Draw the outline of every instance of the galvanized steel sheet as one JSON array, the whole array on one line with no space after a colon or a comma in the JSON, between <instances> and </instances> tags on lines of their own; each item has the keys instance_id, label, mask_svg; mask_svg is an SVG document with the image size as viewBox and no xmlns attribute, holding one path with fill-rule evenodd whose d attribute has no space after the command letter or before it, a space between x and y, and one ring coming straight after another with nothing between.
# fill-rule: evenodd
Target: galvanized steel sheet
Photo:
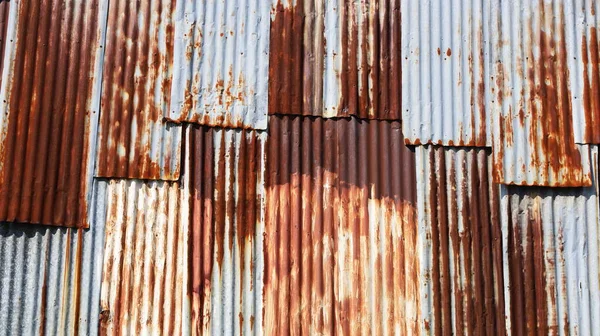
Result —
<instances>
[{"instance_id":1,"label":"galvanized steel sheet","mask_svg":"<svg viewBox=\"0 0 600 336\"><path fill-rule=\"evenodd\" d=\"M98 145L97 176L106 177L170 180L178 180L180 171L181 127L163 121L164 115L168 111L171 87L173 60L174 26L174 2L170 0L137 1L113 0L110 4L106 34L106 52L104 58L104 64Z\"/></svg>"},{"instance_id":2,"label":"galvanized steel sheet","mask_svg":"<svg viewBox=\"0 0 600 336\"><path fill-rule=\"evenodd\" d=\"M87 213L93 174L95 139L99 104L100 80L107 1L59 0L47 1L22 0L13 3L10 8L3 76L0 97L2 112L0 118L0 220L80 227L88 227Z\"/></svg>"},{"instance_id":3,"label":"galvanized steel sheet","mask_svg":"<svg viewBox=\"0 0 600 336\"><path fill-rule=\"evenodd\" d=\"M452 146L491 146L488 112L486 105L486 84L489 73L489 1L455 0L436 0L432 1L402 0L401 9L403 14L402 31L402 107L403 129L407 142L416 145L429 143Z\"/></svg>"},{"instance_id":4,"label":"galvanized steel sheet","mask_svg":"<svg viewBox=\"0 0 600 336\"><path fill-rule=\"evenodd\" d=\"M399 122L375 121L362 121L358 119L331 119L285 116L271 116L267 143L266 216L264 247L265 252L264 307L264 332L269 335L296 332L303 334L416 334L419 328L419 267L417 239L415 155L404 145Z\"/></svg>"},{"instance_id":5,"label":"galvanized steel sheet","mask_svg":"<svg viewBox=\"0 0 600 336\"><path fill-rule=\"evenodd\" d=\"M272 11L269 68L269 114L309 115L328 117L357 116L362 118L400 120L401 75L400 64L400 0L383 1L377 0L368 2L315 0L305 1L277 0Z\"/></svg>"},{"instance_id":6,"label":"galvanized steel sheet","mask_svg":"<svg viewBox=\"0 0 600 336\"><path fill-rule=\"evenodd\" d=\"M265 129L267 125L267 86L268 82L270 1L234 0L177 0L175 8L175 33L172 93L169 112L165 116L175 122L190 122L213 126Z\"/></svg>"}]
</instances>

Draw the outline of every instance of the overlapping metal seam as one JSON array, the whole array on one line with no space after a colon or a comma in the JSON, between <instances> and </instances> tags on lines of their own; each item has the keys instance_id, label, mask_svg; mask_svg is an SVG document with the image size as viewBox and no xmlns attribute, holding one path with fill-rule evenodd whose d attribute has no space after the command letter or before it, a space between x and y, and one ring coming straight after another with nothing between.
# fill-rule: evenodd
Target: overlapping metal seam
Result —
<instances>
[{"instance_id":1,"label":"overlapping metal seam","mask_svg":"<svg viewBox=\"0 0 600 336\"><path fill-rule=\"evenodd\" d=\"M417 255L415 162L414 153L404 146L399 122L349 119L330 119L294 116L271 116L267 144L265 267L265 305L264 326L266 334L284 334L292 330L304 334L417 334L419 327L419 262Z\"/></svg>"},{"instance_id":2,"label":"overlapping metal seam","mask_svg":"<svg viewBox=\"0 0 600 336\"><path fill-rule=\"evenodd\" d=\"M226 129L202 126L189 126L186 130L187 145L186 159L189 165L184 177L189 183L191 194L191 220L189 249L191 292L191 335L241 334L262 334L263 293L265 196L264 192L266 131Z\"/></svg>"},{"instance_id":3,"label":"overlapping metal seam","mask_svg":"<svg viewBox=\"0 0 600 336\"><path fill-rule=\"evenodd\" d=\"M101 177L176 180L179 178L182 130L180 126L162 121L169 108L173 67L174 19L175 3L170 0L157 0L138 2L116 0L110 2L110 12L108 17L105 62L102 80L103 84L98 147L98 161L96 175Z\"/></svg>"},{"instance_id":4,"label":"overlapping metal seam","mask_svg":"<svg viewBox=\"0 0 600 336\"><path fill-rule=\"evenodd\" d=\"M176 122L189 122L212 126L260 129L267 129L267 97L269 49L269 29L271 2L242 0L229 1L211 0L177 0L175 10L175 18L174 68L171 95L170 110L165 117Z\"/></svg>"},{"instance_id":5,"label":"overlapping metal seam","mask_svg":"<svg viewBox=\"0 0 600 336\"><path fill-rule=\"evenodd\" d=\"M103 51L102 47L106 18L107 3L102 1L83 2L74 0L64 2L52 1L44 2L24 0L10 7L9 22L2 85L0 96L3 112L0 117L1 133L0 220L36 223L77 227L88 227L88 201L90 197L95 155L94 151L95 145Z\"/></svg>"},{"instance_id":6,"label":"overlapping metal seam","mask_svg":"<svg viewBox=\"0 0 600 336\"><path fill-rule=\"evenodd\" d=\"M277 0L274 4L271 26L269 69L269 114L309 115L327 117L340 117L355 116L368 119L391 120L400 119L400 35L400 0L363 2L343 1L295 1Z\"/></svg>"},{"instance_id":7,"label":"overlapping metal seam","mask_svg":"<svg viewBox=\"0 0 600 336\"><path fill-rule=\"evenodd\" d=\"M489 20L490 2L486 0L446 0L424 1L402 0L401 9L403 14L401 55L402 63L402 107L403 129L407 142L411 144L435 144L453 146L491 146L488 111L486 100L486 87L490 64L489 59L489 43L490 39Z\"/></svg>"}]
</instances>

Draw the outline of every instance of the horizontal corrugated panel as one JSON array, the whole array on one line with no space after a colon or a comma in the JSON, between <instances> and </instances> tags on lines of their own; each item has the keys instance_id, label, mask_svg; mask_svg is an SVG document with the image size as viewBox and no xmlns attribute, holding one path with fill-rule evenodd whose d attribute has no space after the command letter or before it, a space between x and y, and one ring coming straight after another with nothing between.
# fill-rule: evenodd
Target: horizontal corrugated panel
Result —
<instances>
[{"instance_id":1,"label":"horizontal corrugated panel","mask_svg":"<svg viewBox=\"0 0 600 336\"><path fill-rule=\"evenodd\" d=\"M595 334L600 328L600 303L599 262L600 258L599 243L599 227L597 188L597 149L594 149L594 186L590 188L533 188L509 186L502 189L502 227L504 251L505 294L507 302L508 330L513 334L529 334L588 335Z\"/></svg>"},{"instance_id":2,"label":"horizontal corrugated panel","mask_svg":"<svg viewBox=\"0 0 600 336\"><path fill-rule=\"evenodd\" d=\"M493 115L493 144L495 163L495 181L506 184L548 186L590 186L589 155L586 148L581 149L576 146L574 137L572 93L569 85L568 48L566 41L566 15L563 1L536 0L532 1L500 1L492 3L491 31L498 32L491 35L492 42L491 51L493 64L490 70L490 108Z\"/></svg>"},{"instance_id":3,"label":"horizontal corrugated panel","mask_svg":"<svg viewBox=\"0 0 600 336\"><path fill-rule=\"evenodd\" d=\"M184 306L188 290L186 244L188 239L189 201L187 191L180 187L178 183L154 181L150 182L117 180L113 180L108 183L107 194L106 236L102 278L102 290L100 304L102 311L99 331L104 335L184 335L183 329L189 318L185 313Z\"/></svg>"},{"instance_id":4,"label":"horizontal corrugated panel","mask_svg":"<svg viewBox=\"0 0 600 336\"><path fill-rule=\"evenodd\" d=\"M181 138L182 134L181 127L164 122L163 119L169 108L172 75L174 31L173 13L175 9L173 0L134 1L118 0L111 1L106 34L106 50L104 64L98 148L97 176L106 177L175 180L179 179Z\"/></svg>"},{"instance_id":5,"label":"horizontal corrugated panel","mask_svg":"<svg viewBox=\"0 0 600 336\"><path fill-rule=\"evenodd\" d=\"M488 111L486 107L486 81L489 71L489 1L455 0L444 0L424 1L402 0L402 51L402 107L403 129L408 143L415 144L429 143L453 146L491 146L491 138L488 131Z\"/></svg>"},{"instance_id":6,"label":"horizontal corrugated panel","mask_svg":"<svg viewBox=\"0 0 600 336\"><path fill-rule=\"evenodd\" d=\"M80 227L87 227L87 207L92 181L100 83L103 32L108 4L104 1L59 0L43 1L23 0L13 3L9 17L5 66L0 97L4 111L0 118L1 139L0 156L0 220Z\"/></svg>"},{"instance_id":7,"label":"horizontal corrugated panel","mask_svg":"<svg viewBox=\"0 0 600 336\"><path fill-rule=\"evenodd\" d=\"M267 134L263 132L192 126L187 129L189 150L186 156L189 169L185 178L189 183L192 194L191 211L190 245L191 317L191 330L193 335L240 335L261 334L264 255L263 249L264 221L264 202L265 142Z\"/></svg>"},{"instance_id":8,"label":"horizontal corrugated panel","mask_svg":"<svg viewBox=\"0 0 600 336\"><path fill-rule=\"evenodd\" d=\"M269 77L269 114L308 115L330 117L357 116L363 118L386 120L400 120L400 113L400 37L400 0L384 1L377 0L369 2L312 0L308 1L279 0L275 5L271 26Z\"/></svg>"},{"instance_id":9,"label":"horizontal corrugated panel","mask_svg":"<svg viewBox=\"0 0 600 336\"><path fill-rule=\"evenodd\" d=\"M265 252L265 303L264 330L269 335L296 332L300 334L388 334L411 335L419 331L419 261L417 256L416 185L414 153L405 146L399 122L375 121L362 121L358 119L330 119L271 115L267 145Z\"/></svg>"},{"instance_id":10,"label":"horizontal corrugated panel","mask_svg":"<svg viewBox=\"0 0 600 336\"><path fill-rule=\"evenodd\" d=\"M91 220L92 224L90 229L57 228L27 224L0 224L0 335L97 335L100 312L100 290L104 233L105 200L104 195L106 184L101 182L96 184L95 195L92 199Z\"/></svg>"},{"instance_id":11,"label":"horizontal corrugated panel","mask_svg":"<svg viewBox=\"0 0 600 336\"><path fill-rule=\"evenodd\" d=\"M491 151L484 149L454 149L428 146L417 148L417 178L419 202L419 249L422 261L421 276L421 306L422 318L427 326L424 333L438 335L448 334L463 335L506 335L503 277L503 251L499 212L499 186L491 181Z\"/></svg>"},{"instance_id":12,"label":"horizontal corrugated panel","mask_svg":"<svg viewBox=\"0 0 600 336\"><path fill-rule=\"evenodd\" d=\"M234 0L177 0L175 15L174 69L170 111L166 116L173 121L180 122L186 121L213 126L265 129L267 125L267 87L268 81L270 1Z\"/></svg>"}]
</instances>

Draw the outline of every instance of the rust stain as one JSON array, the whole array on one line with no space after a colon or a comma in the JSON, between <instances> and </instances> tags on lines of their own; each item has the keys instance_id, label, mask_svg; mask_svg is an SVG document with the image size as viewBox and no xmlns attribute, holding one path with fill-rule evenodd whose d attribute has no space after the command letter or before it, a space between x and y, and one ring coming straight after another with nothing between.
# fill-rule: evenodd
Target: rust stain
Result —
<instances>
[{"instance_id":1,"label":"rust stain","mask_svg":"<svg viewBox=\"0 0 600 336\"><path fill-rule=\"evenodd\" d=\"M446 54L448 57L452 55L452 52L450 48L448 48L446 52Z\"/></svg>"},{"instance_id":2,"label":"rust stain","mask_svg":"<svg viewBox=\"0 0 600 336\"><path fill-rule=\"evenodd\" d=\"M590 28L589 51L588 50L588 42L585 34L582 38L582 54L584 86L583 89L583 104L585 111L585 118L584 141L587 143L600 143L600 133L595 126L600 120L600 77L598 41L596 27Z\"/></svg>"},{"instance_id":3,"label":"rust stain","mask_svg":"<svg viewBox=\"0 0 600 336\"><path fill-rule=\"evenodd\" d=\"M438 46L437 50L437 54L440 55L441 55L441 50Z\"/></svg>"}]
</instances>

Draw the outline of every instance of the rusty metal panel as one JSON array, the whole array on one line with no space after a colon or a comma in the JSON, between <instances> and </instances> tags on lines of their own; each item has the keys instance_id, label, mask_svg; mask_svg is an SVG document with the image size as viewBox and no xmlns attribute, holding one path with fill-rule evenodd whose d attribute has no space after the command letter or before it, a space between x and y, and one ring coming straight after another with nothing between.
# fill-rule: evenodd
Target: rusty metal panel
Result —
<instances>
[{"instance_id":1,"label":"rusty metal panel","mask_svg":"<svg viewBox=\"0 0 600 336\"><path fill-rule=\"evenodd\" d=\"M191 196L190 261L191 314L190 327L192 335L239 335L262 334L261 324L263 312L262 294L263 290L264 251L263 247L265 202L264 189L265 167L265 148L266 132L215 128L203 126L189 126L186 132L187 141L186 165L189 169L184 177L190 187Z\"/></svg>"},{"instance_id":2,"label":"rusty metal panel","mask_svg":"<svg viewBox=\"0 0 600 336\"><path fill-rule=\"evenodd\" d=\"M308 115L330 117L357 116L362 118L400 120L401 75L400 64L400 0L384 1L377 0L368 2L311 0L306 1L278 0L272 12L269 69L269 114Z\"/></svg>"},{"instance_id":3,"label":"rusty metal panel","mask_svg":"<svg viewBox=\"0 0 600 336\"><path fill-rule=\"evenodd\" d=\"M174 73L170 109L167 118L176 122L184 121L213 126L265 129L267 125L267 100L270 8L271 1L227 0L177 0L175 11Z\"/></svg>"},{"instance_id":4,"label":"rusty metal panel","mask_svg":"<svg viewBox=\"0 0 600 336\"><path fill-rule=\"evenodd\" d=\"M125 180L110 180L107 187L106 221L105 228L106 232L102 278L100 333L104 335L159 335L182 335L185 321L189 318L184 315L184 303L187 291L187 248L189 212L188 193L178 183L152 181L148 182Z\"/></svg>"},{"instance_id":5,"label":"rusty metal panel","mask_svg":"<svg viewBox=\"0 0 600 336\"><path fill-rule=\"evenodd\" d=\"M164 115L168 111L171 88L173 58L174 2L170 0L134 1L119 0L111 1L106 32L106 50L104 64L98 146L97 176L108 177L172 180L179 179L181 138L182 134L181 127L163 121Z\"/></svg>"},{"instance_id":6,"label":"rusty metal panel","mask_svg":"<svg viewBox=\"0 0 600 336\"><path fill-rule=\"evenodd\" d=\"M496 32L491 35L491 59L493 63L490 69L490 107L493 118L494 180L501 183L519 185L552 186L591 186L588 148L575 146L573 119L573 94L569 81L569 66L565 19L573 13L566 13L564 1L535 0L531 1L492 1L490 30Z\"/></svg>"},{"instance_id":7,"label":"rusty metal panel","mask_svg":"<svg viewBox=\"0 0 600 336\"><path fill-rule=\"evenodd\" d=\"M4 56L6 47L7 39L6 39L8 27L9 14L9 10L10 2L4 2L0 1L0 84L2 79L2 74L4 67Z\"/></svg>"},{"instance_id":8,"label":"rusty metal panel","mask_svg":"<svg viewBox=\"0 0 600 336\"><path fill-rule=\"evenodd\" d=\"M402 0L401 9L404 14L402 25L402 84L402 107L403 129L408 143L417 145L429 143L452 146L491 146L488 112L486 105L486 84L489 71L489 0L444 0L426 1Z\"/></svg>"},{"instance_id":9,"label":"rusty metal panel","mask_svg":"<svg viewBox=\"0 0 600 336\"><path fill-rule=\"evenodd\" d=\"M106 184L100 182L95 184L95 188L90 215L92 224L90 229L59 228L39 225L7 223L0 223L0 335L97 335L100 312L100 286L101 280L105 206L104 195Z\"/></svg>"},{"instance_id":10,"label":"rusty metal panel","mask_svg":"<svg viewBox=\"0 0 600 336\"><path fill-rule=\"evenodd\" d=\"M417 334L419 329L419 268L417 237L415 156L404 144L399 122L351 119L330 119L290 116L271 116L267 146L265 250L265 297L264 334L285 334L292 331L302 334Z\"/></svg>"},{"instance_id":11,"label":"rusty metal panel","mask_svg":"<svg viewBox=\"0 0 600 336\"><path fill-rule=\"evenodd\" d=\"M453 149L435 146L417 147L417 171L419 227L419 247L421 263L421 312L425 327L422 333L437 335L447 334L464 335L506 335L505 320L502 234L500 224L499 201L500 187L492 182L491 152L486 149Z\"/></svg>"},{"instance_id":12,"label":"rusty metal panel","mask_svg":"<svg viewBox=\"0 0 600 336\"><path fill-rule=\"evenodd\" d=\"M95 139L97 122L104 32L108 2L93 0L43 1L23 0L12 3L10 10L7 37L9 41L6 50L0 99L3 111L0 115L0 220L78 227L88 227L87 213L93 174Z\"/></svg>"}]
</instances>

